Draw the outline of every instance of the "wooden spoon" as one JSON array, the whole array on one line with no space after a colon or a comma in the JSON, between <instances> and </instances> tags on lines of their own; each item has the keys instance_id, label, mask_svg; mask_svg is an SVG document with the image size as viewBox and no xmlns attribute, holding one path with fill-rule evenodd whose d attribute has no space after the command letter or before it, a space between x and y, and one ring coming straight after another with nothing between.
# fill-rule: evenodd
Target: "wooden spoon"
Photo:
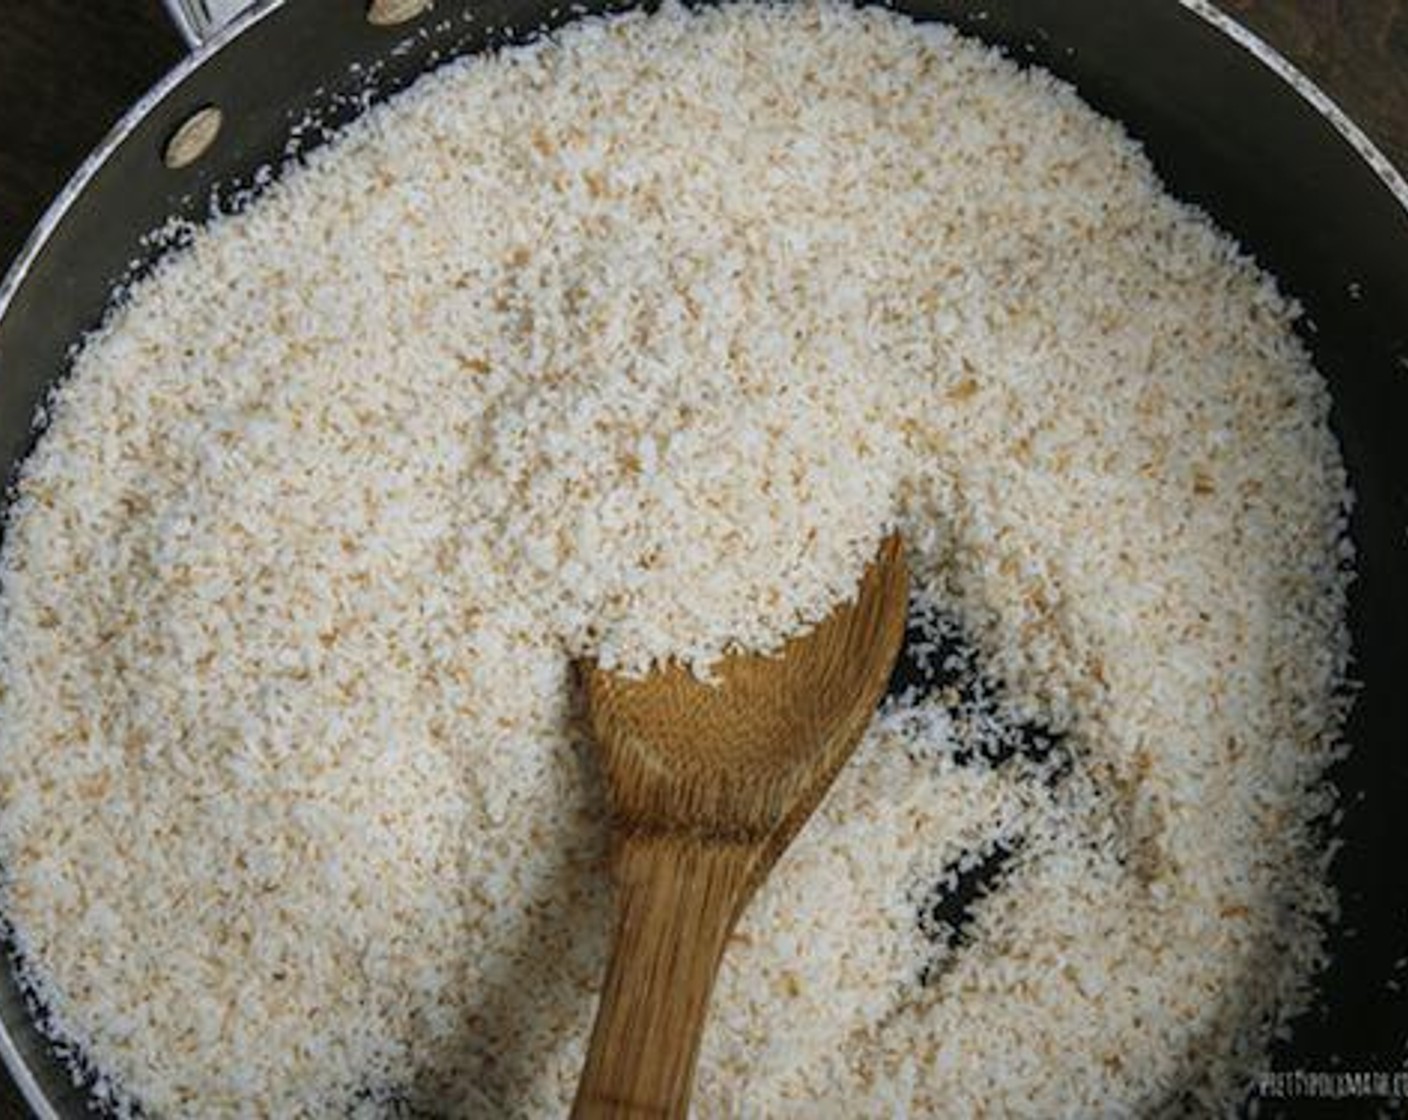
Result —
<instances>
[{"instance_id":1,"label":"wooden spoon","mask_svg":"<svg viewBox=\"0 0 1408 1120\"><path fill-rule=\"evenodd\" d=\"M865 573L856 598L773 656L740 655L723 658L708 684L674 664L635 681L591 667L587 679L587 703L611 805L617 922L613 951L573 1112L573 1117L685 1117L708 1003L726 941L752 893L814 809L857 744L885 688L903 637L907 612L907 573L900 539L892 535Z\"/></svg>"}]
</instances>

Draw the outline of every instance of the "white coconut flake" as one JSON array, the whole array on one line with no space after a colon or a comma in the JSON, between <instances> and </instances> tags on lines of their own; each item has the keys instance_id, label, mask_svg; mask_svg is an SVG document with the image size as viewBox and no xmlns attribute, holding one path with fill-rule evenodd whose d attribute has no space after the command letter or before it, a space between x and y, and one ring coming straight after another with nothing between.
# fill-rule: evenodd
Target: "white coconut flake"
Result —
<instances>
[{"instance_id":1,"label":"white coconut flake","mask_svg":"<svg viewBox=\"0 0 1408 1120\"><path fill-rule=\"evenodd\" d=\"M365 115L238 213L214 221L139 282L84 347L18 487L0 567L0 825L4 912L50 1031L91 1062L116 1114L270 1116L565 1114L580 1066L610 932L603 798L578 721L570 662L586 655L633 674L674 656L702 671L729 648L773 649L847 598L882 535L898 526L909 547L917 598L910 658L967 681L896 696L744 918L725 960L698 1078L698 1116L1117 1116L1226 1110L1264 1062L1269 1038L1305 1001L1335 905L1314 820L1334 806L1322 772L1335 756L1345 667L1346 479L1328 423L1328 392L1292 331L1296 307L1206 217L1168 198L1138 146L1059 83L937 26L823 1L586 21L535 47L451 64ZM997 870L960 913L941 902L990 865ZM1019 749L1029 728L1044 728L1046 756Z\"/></svg>"}]
</instances>

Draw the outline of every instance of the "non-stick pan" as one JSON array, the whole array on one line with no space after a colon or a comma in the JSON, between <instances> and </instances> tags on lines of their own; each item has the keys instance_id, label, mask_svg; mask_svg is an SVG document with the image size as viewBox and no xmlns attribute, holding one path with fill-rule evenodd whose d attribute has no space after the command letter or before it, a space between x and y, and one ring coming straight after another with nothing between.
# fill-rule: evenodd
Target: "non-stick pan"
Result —
<instances>
[{"instance_id":1,"label":"non-stick pan","mask_svg":"<svg viewBox=\"0 0 1408 1120\"><path fill-rule=\"evenodd\" d=\"M1173 193L1206 209L1305 305L1304 337L1334 392L1334 420L1357 496L1352 522L1358 569L1351 609L1359 691L1347 731L1354 750L1336 771L1343 813L1333 873L1344 911L1315 1005L1276 1049L1275 1070L1382 1073L1404 1069L1408 1028L1408 609L1408 190L1389 164L1324 96L1273 51L1201 0L906 0L895 6L921 19L941 19L1071 81L1094 107L1120 120L1144 143ZM266 0L222 27L241 0L168 0L194 51L124 118L58 197L0 289L0 466L10 477L34 441L36 413L49 387L66 373L76 341L99 321L116 288L142 271L162 248L148 236L174 216L200 222L214 199L233 205L292 153L322 142L326 132L446 59L524 39L581 14L631 6L594 0L569 5L550 0L377 0ZM33 1027L22 993L0 969L0 1053L35 1113L44 1118L89 1115L90 1098ZM1247 1101L1261 1115L1371 1115L1403 1105L1381 1095L1335 1102L1276 1091L1374 1091L1371 1080L1282 1080ZM205 108L199 127L170 142L192 115Z\"/></svg>"}]
</instances>

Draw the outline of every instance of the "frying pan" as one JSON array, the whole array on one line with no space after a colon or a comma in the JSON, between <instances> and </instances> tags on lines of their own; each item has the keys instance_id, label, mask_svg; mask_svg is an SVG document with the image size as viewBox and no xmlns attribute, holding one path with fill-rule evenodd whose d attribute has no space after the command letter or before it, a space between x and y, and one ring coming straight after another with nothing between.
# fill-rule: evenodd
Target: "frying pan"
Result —
<instances>
[{"instance_id":1,"label":"frying pan","mask_svg":"<svg viewBox=\"0 0 1408 1120\"><path fill-rule=\"evenodd\" d=\"M1389 164L1321 92L1255 37L1201 0L898 0L895 7L920 19L941 19L1073 82L1092 105L1119 120L1144 144L1173 194L1206 209L1305 305L1302 334L1333 391L1335 425L1357 497L1350 528L1359 556L1350 612L1359 689L1346 734L1355 749L1333 774L1341 790L1340 850L1332 869L1343 911L1315 1003L1275 1050L1275 1070L1401 1071L1408 1053L1408 594L1408 188ZM226 24L242 0L166 0L193 52L127 114L58 196L0 288L0 466L10 478L36 439L35 417L48 389L66 372L77 339L99 322L117 287L143 273L162 249L147 236L174 216L200 222L214 201L235 204L292 153L323 143L325 133L447 59L526 39L579 13L621 10L630 2L590 0L571 6L547 0L441 0L428 10L411 0L379 0L369 11L360 0L264 0ZM29 1105L44 1119L91 1115L89 1088L78 1085L33 1026L24 995L0 968L0 1053ZM1263 1116L1364 1115L1405 1102L1254 1099L1244 1109ZM183 136L185 166L169 167L170 141L195 111L218 108L220 127L207 151Z\"/></svg>"}]
</instances>

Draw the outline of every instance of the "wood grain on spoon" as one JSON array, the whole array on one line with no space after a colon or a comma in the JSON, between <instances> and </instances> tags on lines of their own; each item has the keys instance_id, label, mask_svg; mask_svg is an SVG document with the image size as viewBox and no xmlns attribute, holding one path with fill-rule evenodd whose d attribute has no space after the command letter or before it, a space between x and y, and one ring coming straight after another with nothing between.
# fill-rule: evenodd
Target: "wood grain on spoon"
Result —
<instances>
[{"instance_id":1,"label":"wood grain on spoon","mask_svg":"<svg viewBox=\"0 0 1408 1120\"><path fill-rule=\"evenodd\" d=\"M573 1115L579 1117L685 1116L710 995L727 938L751 895L823 796L862 735L885 688L904 634L907 606L907 575L900 538L889 537L863 577L857 596L774 656L740 655L723 658L707 684L675 664L636 681L592 668L587 677L588 707L611 804L617 923L614 946Z\"/></svg>"}]
</instances>

